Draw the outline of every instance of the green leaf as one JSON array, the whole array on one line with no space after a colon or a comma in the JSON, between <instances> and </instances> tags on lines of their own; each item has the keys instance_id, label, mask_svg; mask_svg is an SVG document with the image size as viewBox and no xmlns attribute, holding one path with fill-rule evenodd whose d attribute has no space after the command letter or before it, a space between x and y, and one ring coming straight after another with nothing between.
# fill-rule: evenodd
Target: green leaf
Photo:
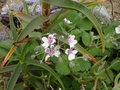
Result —
<instances>
[{"instance_id":1,"label":"green leaf","mask_svg":"<svg viewBox=\"0 0 120 90\"><path fill-rule=\"evenodd\" d=\"M92 48L88 51L91 55L96 56L102 56L102 53L100 48L94 47Z\"/></svg>"},{"instance_id":2,"label":"green leaf","mask_svg":"<svg viewBox=\"0 0 120 90\"><path fill-rule=\"evenodd\" d=\"M0 44L0 48L3 48L9 50L12 45L13 41L11 40L4 40L6 41L1 41Z\"/></svg>"},{"instance_id":3,"label":"green leaf","mask_svg":"<svg viewBox=\"0 0 120 90\"><path fill-rule=\"evenodd\" d=\"M55 19L53 23L52 21L52 23L48 28L48 29L43 32L46 33L52 32L53 28L55 28L62 20L63 22L63 19L70 15L72 12L73 11L69 11L65 12L62 16L62 14L58 17L60 18Z\"/></svg>"},{"instance_id":4,"label":"green leaf","mask_svg":"<svg viewBox=\"0 0 120 90\"><path fill-rule=\"evenodd\" d=\"M16 67L16 65L13 65L9 66L5 66L0 72L0 74L3 73L11 71L15 71L14 70Z\"/></svg>"},{"instance_id":5,"label":"green leaf","mask_svg":"<svg viewBox=\"0 0 120 90\"><path fill-rule=\"evenodd\" d=\"M29 22L34 19L35 16L31 16L28 14L27 14L16 12L13 11L12 14L21 20L26 21L24 22Z\"/></svg>"},{"instance_id":6,"label":"green leaf","mask_svg":"<svg viewBox=\"0 0 120 90\"><path fill-rule=\"evenodd\" d=\"M64 90L65 90L64 84L63 83L58 75L54 72L52 68L51 68L47 65L43 63L41 64L38 63L38 62L31 60L32 61L27 61L28 66L29 65L33 65L44 69L51 73L58 81L61 85L63 89Z\"/></svg>"},{"instance_id":7,"label":"green leaf","mask_svg":"<svg viewBox=\"0 0 120 90\"><path fill-rule=\"evenodd\" d=\"M79 68L81 68L79 60L75 60L71 61L69 65L70 69L74 72L76 72L82 70Z\"/></svg>"},{"instance_id":8,"label":"green leaf","mask_svg":"<svg viewBox=\"0 0 120 90\"><path fill-rule=\"evenodd\" d=\"M16 39L17 35L16 28L14 22L13 17L11 13L9 13L9 17L10 25L10 29L12 30L12 34L14 41Z\"/></svg>"},{"instance_id":9,"label":"green leaf","mask_svg":"<svg viewBox=\"0 0 120 90\"><path fill-rule=\"evenodd\" d=\"M72 82L72 78L66 76L62 76L62 78L61 78L65 86L66 90L70 90L69 89L71 86Z\"/></svg>"},{"instance_id":10,"label":"green leaf","mask_svg":"<svg viewBox=\"0 0 120 90\"><path fill-rule=\"evenodd\" d=\"M24 83L18 83L17 85L16 83L14 90L24 90Z\"/></svg>"},{"instance_id":11,"label":"green leaf","mask_svg":"<svg viewBox=\"0 0 120 90\"><path fill-rule=\"evenodd\" d=\"M57 63L55 69L56 67L56 70L59 74L64 75L68 75L70 73L69 64L68 56L63 54L62 57L62 61Z\"/></svg>"},{"instance_id":12,"label":"green leaf","mask_svg":"<svg viewBox=\"0 0 120 90\"><path fill-rule=\"evenodd\" d=\"M22 65L20 64L18 64L15 69L8 83L7 88L6 90L13 90L18 78L19 78L19 76L22 71Z\"/></svg>"},{"instance_id":13,"label":"green leaf","mask_svg":"<svg viewBox=\"0 0 120 90\"><path fill-rule=\"evenodd\" d=\"M83 32L82 37L82 42L83 42L85 46L89 46L91 43L91 38L89 33L85 32Z\"/></svg>"},{"instance_id":14,"label":"green leaf","mask_svg":"<svg viewBox=\"0 0 120 90\"><path fill-rule=\"evenodd\" d=\"M39 81L41 80L37 80L36 78L29 76L27 79L31 85L35 88L40 89L40 90L44 88L43 84Z\"/></svg>"},{"instance_id":15,"label":"green leaf","mask_svg":"<svg viewBox=\"0 0 120 90\"><path fill-rule=\"evenodd\" d=\"M39 26L43 24L42 23L46 20L45 19L43 16L39 15L33 19L25 28L21 34L20 32L20 34L16 40L19 41L23 39L24 38L29 34L35 29Z\"/></svg>"},{"instance_id":16,"label":"green leaf","mask_svg":"<svg viewBox=\"0 0 120 90\"><path fill-rule=\"evenodd\" d=\"M109 84L112 83L114 77L114 73L111 70L107 70L108 75L106 73L104 73L105 74L103 80L106 81L107 84ZM110 76L108 77L108 75ZM112 79L110 80L110 78ZM112 80L112 81L111 81Z\"/></svg>"},{"instance_id":17,"label":"green leaf","mask_svg":"<svg viewBox=\"0 0 120 90\"><path fill-rule=\"evenodd\" d=\"M116 28L119 24L120 26L120 23L118 22L114 22L112 23L107 25L104 29L104 31L105 35L115 32L115 26Z\"/></svg>"},{"instance_id":18,"label":"green leaf","mask_svg":"<svg viewBox=\"0 0 120 90\"><path fill-rule=\"evenodd\" d=\"M93 25L89 19L88 18L84 18L76 24L78 25L76 26L80 27L80 30L91 30L93 26Z\"/></svg>"},{"instance_id":19,"label":"green leaf","mask_svg":"<svg viewBox=\"0 0 120 90\"><path fill-rule=\"evenodd\" d=\"M60 62L56 65L56 71L62 75L68 75L70 73L70 69L69 68L68 63L67 63L64 61Z\"/></svg>"},{"instance_id":20,"label":"green leaf","mask_svg":"<svg viewBox=\"0 0 120 90\"><path fill-rule=\"evenodd\" d=\"M113 60L111 64L112 64L112 68L110 68L118 72L120 71L120 66L119 68L120 62L120 58L117 58Z\"/></svg>"},{"instance_id":21,"label":"green leaf","mask_svg":"<svg viewBox=\"0 0 120 90\"><path fill-rule=\"evenodd\" d=\"M0 48L0 52L2 52L0 55L2 56L6 56L6 55L8 52L9 51L3 48Z\"/></svg>"},{"instance_id":22,"label":"green leaf","mask_svg":"<svg viewBox=\"0 0 120 90\"><path fill-rule=\"evenodd\" d=\"M72 86L73 90L80 90L80 84L75 80L72 81Z\"/></svg>"},{"instance_id":23,"label":"green leaf","mask_svg":"<svg viewBox=\"0 0 120 90\"><path fill-rule=\"evenodd\" d=\"M91 67L91 63L87 61L81 60L79 60L80 66L80 70L82 71L86 71L90 69Z\"/></svg>"},{"instance_id":24,"label":"green leaf","mask_svg":"<svg viewBox=\"0 0 120 90\"><path fill-rule=\"evenodd\" d=\"M104 53L105 49L104 40L104 36L102 32L101 25L100 25L95 17L91 11L92 10L90 10L85 6L82 4L75 2L71 0L67 1L69 0L41 0L44 2L57 6L69 9L78 11L85 15L93 24L97 30L100 36L102 43L102 50Z\"/></svg>"},{"instance_id":25,"label":"green leaf","mask_svg":"<svg viewBox=\"0 0 120 90\"><path fill-rule=\"evenodd\" d=\"M42 35L42 33L38 32L32 32L32 34L31 32L29 36L31 37L35 37L40 38Z\"/></svg>"},{"instance_id":26,"label":"green leaf","mask_svg":"<svg viewBox=\"0 0 120 90\"><path fill-rule=\"evenodd\" d=\"M82 31L79 30L79 29L75 29L70 32L72 33L70 34L75 35L75 39L78 40L79 40L82 35Z\"/></svg>"}]
</instances>

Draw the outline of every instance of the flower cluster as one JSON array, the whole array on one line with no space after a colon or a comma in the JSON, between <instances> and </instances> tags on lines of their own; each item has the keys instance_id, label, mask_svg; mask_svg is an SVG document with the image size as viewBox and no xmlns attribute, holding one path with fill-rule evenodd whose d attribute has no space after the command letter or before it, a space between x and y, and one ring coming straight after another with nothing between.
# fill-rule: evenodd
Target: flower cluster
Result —
<instances>
[{"instance_id":1,"label":"flower cluster","mask_svg":"<svg viewBox=\"0 0 120 90\"><path fill-rule=\"evenodd\" d=\"M77 54L77 50L74 50L75 43L76 44L77 44L77 40L75 40L75 36L73 35L69 35L67 41L70 47L68 50L67 48L65 52L68 56L68 59L71 60L75 59L75 54Z\"/></svg>"},{"instance_id":2,"label":"flower cluster","mask_svg":"<svg viewBox=\"0 0 120 90\"><path fill-rule=\"evenodd\" d=\"M118 34L120 34L120 24L119 26L115 28L115 32Z\"/></svg>"},{"instance_id":3,"label":"flower cluster","mask_svg":"<svg viewBox=\"0 0 120 90\"><path fill-rule=\"evenodd\" d=\"M57 56L55 57L59 57L60 53L58 49L60 49L56 47L58 46L55 46L56 40L55 34L49 34L48 37L43 37L42 40L44 43L41 45L44 47L46 54L47 52L47 56L45 58L46 61L49 57Z\"/></svg>"},{"instance_id":4,"label":"flower cluster","mask_svg":"<svg viewBox=\"0 0 120 90\"><path fill-rule=\"evenodd\" d=\"M57 47L56 43L57 43L55 35L57 34L48 34L48 37L42 37L43 44L41 45L44 47L45 51L46 55L47 54L45 58L45 61L49 59L48 58L55 56L58 57L60 56L60 50L59 52L60 47ZM74 50L74 47L77 42L75 39L75 36L73 35L69 35L67 39L67 43L68 43L70 48L65 50L65 54L69 55L68 56L68 59L71 60L75 59L75 54L77 54L77 52L78 51Z\"/></svg>"}]
</instances>

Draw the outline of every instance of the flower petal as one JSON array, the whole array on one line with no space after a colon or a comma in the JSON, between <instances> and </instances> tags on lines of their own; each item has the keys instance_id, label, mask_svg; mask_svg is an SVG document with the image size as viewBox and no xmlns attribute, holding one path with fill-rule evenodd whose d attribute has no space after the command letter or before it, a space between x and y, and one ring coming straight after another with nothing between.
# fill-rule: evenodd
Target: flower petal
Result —
<instances>
[{"instance_id":1,"label":"flower petal","mask_svg":"<svg viewBox=\"0 0 120 90\"><path fill-rule=\"evenodd\" d=\"M47 61L50 56L48 54L45 58L45 61Z\"/></svg>"},{"instance_id":2,"label":"flower petal","mask_svg":"<svg viewBox=\"0 0 120 90\"><path fill-rule=\"evenodd\" d=\"M69 54L68 59L71 60L75 59L75 55L73 54Z\"/></svg>"},{"instance_id":3,"label":"flower petal","mask_svg":"<svg viewBox=\"0 0 120 90\"><path fill-rule=\"evenodd\" d=\"M44 42L48 42L48 39L45 37L43 37L42 40Z\"/></svg>"},{"instance_id":4,"label":"flower petal","mask_svg":"<svg viewBox=\"0 0 120 90\"><path fill-rule=\"evenodd\" d=\"M60 52L58 51L57 51L53 54L57 57L61 56L60 55Z\"/></svg>"},{"instance_id":5,"label":"flower petal","mask_svg":"<svg viewBox=\"0 0 120 90\"><path fill-rule=\"evenodd\" d=\"M118 34L120 34L120 24L119 26L115 28L115 32Z\"/></svg>"},{"instance_id":6,"label":"flower petal","mask_svg":"<svg viewBox=\"0 0 120 90\"><path fill-rule=\"evenodd\" d=\"M49 44L46 42L41 45L45 48L48 48Z\"/></svg>"},{"instance_id":7,"label":"flower petal","mask_svg":"<svg viewBox=\"0 0 120 90\"><path fill-rule=\"evenodd\" d=\"M73 50L72 53L75 54L79 51L76 50Z\"/></svg>"},{"instance_id":8,"label":"flower petal","mask_svg":"<svg viewBox=\"0 0 120 90\"><path fill-rule=\"evenodd\" d=\"M69 49L66 49L65 52L68 56L69 52L68 54L69 50Z\"/></svg>"}]
</instances>

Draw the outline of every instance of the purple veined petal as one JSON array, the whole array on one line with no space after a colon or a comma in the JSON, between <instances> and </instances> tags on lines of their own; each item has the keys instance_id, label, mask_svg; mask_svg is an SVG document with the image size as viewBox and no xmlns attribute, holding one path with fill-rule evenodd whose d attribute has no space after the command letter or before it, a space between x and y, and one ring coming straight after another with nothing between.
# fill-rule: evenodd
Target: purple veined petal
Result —
<instances>
[{"instance_id":1,"label":"purple veined petal","mask_svg":"<svg viewBox=\"0 0 120 90\"><path fill-rule=\"evenodd\" d=\"M69 49L66 49L65 52L68 56L69 53Z\"/></svg>"},{"instance_id":2,"label":"purple veined petal","mask_svg":"<svg viewBox=\"0 0 120 90\"><path fill-rule=\"evenodd\" d=\"M61 56L60 55L60 52L59 51L55 51L54 55L57 57Z\"/></svg>"},{"instance_id":3,"label":"purple veined petal","mask_svg":"<svg viewBox=\"0 0 120 90\"><path fill-rule=\"evenodd\" d=\"M44 42L48 42L48 39L45 37L43 37L42 40Z\"/></svg>"},{"instance_id":4,"label":"purple veined petal","mask_svg":"<svg viewBox=\"0 0 120 90\"><path fill-rule=\"evenodd\" d=\"M72 52L73 54L77 54L78 51L77 50L73 50Z\"/></svg>"},{"instance_id":5,"label":"purple veined petal","mask_svg":"<svg viewBox=\"0 0 120 90\"><path fill-rule=\"evenodd\" d=\"M48 48L49 44L46 42L41 45L45 48Z\"/></svg>"},{"instance_id":6,"label":"purple veined petal","mask_svg":"<svg viewBox=\"0 0 120 90\"><path fill-rule=\"evenodd\" d=\"M75 54L69 54L68 58L70 61L74 59L75 59Z\"/></svg>"},{"instance_id":7,"label":"purple veined petal","mask_svg":"<svg viewBox=\"0 0 120 90\"><path fill-rule=\"evenodd\" d=\"M57 37L54 37L54 34L49 34L48 37L48 42L50 45L55 43L56 42L55 38Z\"/></svg>"},{"instance_id":8,"label":"purple veined petal","mask_svg":"<svg viewBox=\"0 0 120 90\"><path fill-rule=\"evenodd\" d=\"M71 43L70 44L70 48L74 48L75 44L77 44L77 41L75 40Z\"/></svg>"},{"instance_id":9,"label":"purple veined petal","mask_svg":"<svg viewBox=\"0 0 120 90\"><path fill-rule=\"evenodd\" d=\"M76 43L77 45L77 40L75 40L74 41L75 37L74 35L69 35L67 40L69 45L70 45L70 49L71 48L75 46Z\"/></svg>"},{"instance_id":10,"label":"purple veined petal","mask_svg":"<svg viewBox=\"0 0 120 90\"><path fill-rule=\"evenodd\" d=\"M73 43L71 43L69 44L70 48L74 48L75 44Z\"/></svg>"},{"instance_id":11,"label":"purple veined petal","mask_svg":"<svg viewBox=\"0 0 120 90\"><path fill-rule=\"evenodd\" d=\"M50 53L50 48L46 48L45 51L46 53Z\"/></svg>"}]
</instances>

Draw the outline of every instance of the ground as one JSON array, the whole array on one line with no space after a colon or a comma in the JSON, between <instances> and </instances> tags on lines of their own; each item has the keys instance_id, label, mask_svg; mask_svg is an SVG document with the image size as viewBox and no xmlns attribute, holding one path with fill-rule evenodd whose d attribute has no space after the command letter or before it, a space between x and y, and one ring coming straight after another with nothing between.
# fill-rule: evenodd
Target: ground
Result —
<instances>
[{"instance_id":1,"label":"ground","mask_svg":"<svg viewBox=\"0 0 120 90\"><path fill-rule=\"evenodd\" d=\"M112 16L112 12L113 13L113 17L114 21L120 21L120 0L110 0L113 2L109 2L111 1L109 0L105 2L104 5L107 9L111 16ZM112 8L112 4L113 6L113 11Z\"/></svg>"}]
</instances>

